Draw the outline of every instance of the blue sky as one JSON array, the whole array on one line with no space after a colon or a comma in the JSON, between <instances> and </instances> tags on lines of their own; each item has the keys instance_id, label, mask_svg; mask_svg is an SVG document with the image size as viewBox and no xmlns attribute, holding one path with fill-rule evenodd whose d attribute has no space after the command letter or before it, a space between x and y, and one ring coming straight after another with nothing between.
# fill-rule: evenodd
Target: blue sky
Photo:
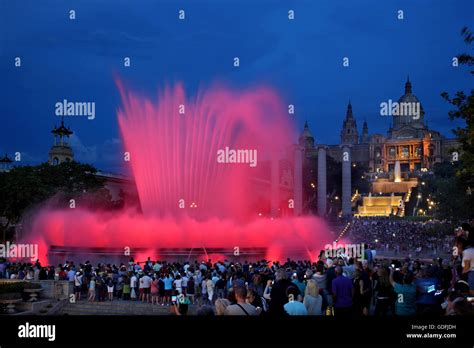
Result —
<instances>
[{"instance_id":1,"label":"blue sky","mask_svg":"<svg viewBox=\"0 0 474 348\"><path fill-rule=\"evenodd\" d=\"M52 143L51 128L60 122L54 112L55 103L64 99L72 101L95 101L97 118L89 121L86 117L66 118L66 122L75 133L71 142L78 160L89 162L106 171L119 172L122 158L116 112L121 102L113 78L115 72L132 87L152 96L165 82L182 81L190 94L216 81L223 81L236 88L245 88L260 84L272 85L287 103L295 104L295 122L300 130L307 119L317 143L337 143L348 100L351 100L360 132L365 119L368 123L370 133L386 133L391 119L379 115L380 102L401 97L408 73L413 85L413 92L421 101L429 127L440 131L450 137L454 125L446 116L451 107L439 96L442 91L468 90L472 88L472 78L465 67L452 68L451 57L468 50L460 35L461 27L474 23L474 2L470 0L383 0L340 1L336 0L126 0L57 0L29 1L0 0L0 152L22 152L24 163L39 163L47 160L47 154ZM22 57L22 68L14 67L14 57ZM131 57L131 68L123 67L123 57ZM179 9L185 10L186 18L183 22L177 18ZM233 67L233 59L238 55L242 65L237 69ZM69 10L76 10L76 20L69 20ZM347 69L342 64L343 57L349 57L350 65ZM289 9L295 10L295 20L288 20ZM404 10L404 20L397 19L397 10Z\"/></svg>"}]
</instances>

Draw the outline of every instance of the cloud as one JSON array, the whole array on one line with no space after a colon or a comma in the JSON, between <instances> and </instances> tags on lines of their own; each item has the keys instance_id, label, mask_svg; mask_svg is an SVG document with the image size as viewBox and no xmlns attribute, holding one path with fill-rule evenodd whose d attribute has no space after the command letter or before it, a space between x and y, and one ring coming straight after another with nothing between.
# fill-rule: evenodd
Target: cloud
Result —
<instances>
[{"instance_id":1,"label":"cloud","mask_svg":"<svg viewBox=\"0 0 474 348\"><path fill-rule=\"evenodd\" d=\"M69 139L69 141L74 153L75 160L82 163L86 163L94 165L98 170L113 172L117 174L122 172L123 159L122 142L120 138L112 138L106 139L103 143L94 145L85 145L75 132Z\"/></svg>"},{"instance_id":2,"label":"cloud","mask_svg":"<svg viewBox=\"0 0 474 348\"><path fill-rule=\"evenodd\" d=\"M70 136L69 141L74 153L74 159L79 162L90 163L96 163L98 159L97 150L97 146L88 146L84 145L80 138L77 135L77 133L75 133Z\"/></svg>"}]
</instances>

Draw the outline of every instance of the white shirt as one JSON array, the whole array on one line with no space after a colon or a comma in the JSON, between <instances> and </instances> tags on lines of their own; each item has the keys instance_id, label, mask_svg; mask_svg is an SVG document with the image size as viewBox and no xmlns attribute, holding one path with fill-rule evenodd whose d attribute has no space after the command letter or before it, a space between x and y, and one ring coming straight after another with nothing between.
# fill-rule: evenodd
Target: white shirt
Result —
<instances>
[{"instance_id":1,"label":"white shirt","mask_svg":"<svg viewBox=\"0 0 474 348\"><path fill-rule=\"evenodd\" d=\"M212 280L207 280L207 291L208 293L212 293L214 289L214 282L213 284Z\"/></svg>"},{"instance_id":2,"label":"white shirt","mask_svg":"<svg viewBox=\"0 0 474 348\"><path fill-rule=\"evenodd\" d=\"M132 276L130 281L130 285L132 288L136 287L137 279L138 278L134 275L135 276Z\"/></svg>"},{"instance_id":3,"label":"white shirt","mask_svg":"<svg viewBox=\"0 0 474 348\"><path fill-rule=\"evenodd\" d=\"M78 276L76 275L74 279L75 281L75 286L81 286L82 284L82 280L83 276L82 275Z\"/></svg>"},{"instance_id":4,"label":"white shirt","mask_svg":"<svg viewBox=\"0 0 474 348\"><path fill-rule=\"evenodd\" d=\"M178 279L174 280L174 284L176 288L177 289L181 289L182 285L182 279Z\"/></svg>"},{"instance_id":5,"label":"white shirt","mask_svg":"<svg viewBox=\"0 0 474 348\"><path fill-rule=\"evenodd\" d=\"M470 271L474 271L474 249L472 246L471 248L465 249L462 254L462 265L464 268L465 264L465 261L470 261Z\"/></svg>"},{"instance_id":6,"label":"white shirt","mask_svg":"<svg viewBox=\"0 0 474 348\"><path fill-rule=\"evenodd\" d=\"M152 282L152 278L147 275L146 275L142 278L143 282L143 288L148 288L150 287Z\"/></svg>"}]
</instances>

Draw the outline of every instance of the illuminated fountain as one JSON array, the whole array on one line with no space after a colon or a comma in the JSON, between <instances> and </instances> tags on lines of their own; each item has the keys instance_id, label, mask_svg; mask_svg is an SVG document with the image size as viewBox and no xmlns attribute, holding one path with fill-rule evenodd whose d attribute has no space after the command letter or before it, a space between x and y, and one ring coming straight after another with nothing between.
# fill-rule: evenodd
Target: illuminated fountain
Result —
<instances>
[{"instance_id":1,"label":"illuminated fountain","mask_svg":"<svg viewBox=\"0 0 474 348\"><path fill-rule=\"evenodd\" d=\"M363 197L362 205L358 206L357 216L388 216L392 214L399 216L404 216L405 211L403 206L410 196L411 190L419 184L416 178L405 180L402 179L400 162L398 159L394 164L393 181L383 178L379 178L374 182L372 184L372 188L368 196ZM383 196L372 197L372 192L379 194Z\"/></svg>"},{"instance_id":2,"label":"illuminated fountain","mask_svg":"<svg viewBox=\"0 0 474 348\"><path fill-rule=\"evenodd\" d=\"M396 183L400 183L402 181L401 174L401 170L400 161L397 160L395 163L394 168L394 182Z\"/></svg>"},{"instance_id":3,"label":"illuminated fountain","mask_svg":"<svg viewBox=\"0 0 474 348\"><path fill-rule=\"evenodd\" d=\"M45 259L47 250L64 250L62 257L76 253L95 253L96 258L117 255L129 250L131 256L140 259L149 256L156 259L188 254L189 259L199 249L200 257L228 257L243 255L252 259L250 250L260 250L253 255L273 260L294 257L314 260L325 244L332 241L322 220L315 217L292 217L278 218L260 217L257 211L259 198L252 186L252 179L261 162L277 163L296 137L296 133L286 111L287 108L273 90L263 87L241 92L218 86L200 92L192 98L186 95L181 85L165 88L155 101L131 92L118 82L122 103L117 115L125 151L130 155L130 163L142 210L140 214L132 211L106 212L84 210L80 208L59 210L50 208L45 204L28 223L30 233L26 237L38 241ZM256 163L232 163L231 159L224 163L218 162L218 153L225 148L246 151L256 151ZM273 197L265 197L270 202Z\"/></svg>"}]
</instances>

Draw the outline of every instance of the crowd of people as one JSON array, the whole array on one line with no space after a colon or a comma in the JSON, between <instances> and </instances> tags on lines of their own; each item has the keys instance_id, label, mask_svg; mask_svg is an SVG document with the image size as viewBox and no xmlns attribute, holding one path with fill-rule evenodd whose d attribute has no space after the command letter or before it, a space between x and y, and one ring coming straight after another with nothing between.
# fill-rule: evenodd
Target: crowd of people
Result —
<instances>
[{"instance_id":1,"label":"crowd of people","mask_svg":"<svg viewBox=\"0 0 474 348\"><path fill-rule=\"evenodd\" d=\"M295 315L327 315L339 317L348 317L370 315L382 316L399 315L427 315L432 316L473 314L474 278L474 244L470 225L464 224L462 228L453 233L454 251L451 258L434 258L428 261L408 257L393 259L375 258L373 253L368 247L360 258L341 256L329 257L322 251L317 262L288 260L284 262L262 260L253 262L234 262L227 260L217 261L171 262L150 260L139 261L131 258L128 263L94 265L88 261L79 264L69 261L56 266L43 267L39 261L33 264L17 263L0 260L0 278L35 280L65 280L73 282L76 301L140 301L151 306L169 306L176 315L186 315L190 306L196 306L197 315L265 315L272 316ZM364 235L378 236L379 230L391 226L389 221L373 220ZM398 234L407 233L395 228Z\"/></svg>"},{"instance_id":2,"label":"crowd of people","mask_svg":"<svg viewBox=\"0 0 474 348\"><path fill-rule=\"evenodd\" d=\"M353 218L345 235L354 243L368 243L375 249L380 252L394 255L399 254L410 254L415 257L420 255L429 256L434 256L451 254L454 243L455 236L452 229L459 227L448 221L431 220L427 221L412 221L404 219L397 219L386 217L366 217L362 218Z\"/></svg>"}]
</instances>

